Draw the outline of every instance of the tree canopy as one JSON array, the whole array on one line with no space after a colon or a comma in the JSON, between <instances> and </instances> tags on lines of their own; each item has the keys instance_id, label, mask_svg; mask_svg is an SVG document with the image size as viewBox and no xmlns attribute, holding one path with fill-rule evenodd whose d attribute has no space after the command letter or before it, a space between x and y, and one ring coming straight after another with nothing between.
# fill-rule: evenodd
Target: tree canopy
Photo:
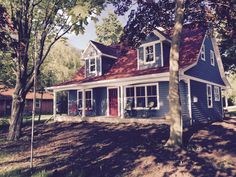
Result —
<instances>
[{"instance_id":1,"label":"tree canopy","mask_svg":"<svg viewBox=\"0 0 236 177\"><path fill-rule=\"evenodd\" d=\"M120 39L123 33L123 27L117 16L113 13L109 13L108 16L102 19L102 23L101 24L97 24L96 27L97 41L102 43L106 45L108 45L115 44L120 42Z\"/></svg>"}]
</instances>

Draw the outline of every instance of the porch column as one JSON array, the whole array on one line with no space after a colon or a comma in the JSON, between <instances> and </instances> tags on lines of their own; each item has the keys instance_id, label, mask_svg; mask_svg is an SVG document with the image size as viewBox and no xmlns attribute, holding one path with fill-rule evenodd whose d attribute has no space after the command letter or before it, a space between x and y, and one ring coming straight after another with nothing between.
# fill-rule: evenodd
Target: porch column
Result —
<instances>
[{"instance_id":1,"label":"porch column","mask_svg":"<svg viewBox=\"0 0 236 177\"><path fill-rule=\"evenodd\" d=\"M121 92L120 99L121 105L120 103L121 107L120 112L120 116L123 120L124 116L124 86L121 86L120 89L121 89L120 94Z\"/></svg>"},{"instance_id":2,"label":"porch column","mask_svg":"<svg viewBox=\"0 0 236 177\"><path fill-rule=\"evenodd\" d=\"M82 118L86 117L85 116L86 102L86 98L85 91L86 90L82 89Z\"/></svg>"},{"instance_id":3,"label":"porch column","mask_svg":"<svg viewBox=\"0 0 236 177\"><path fill-rule=\"evenodd\" d=\"M53 117L55 118L56 117L56 113L57 101L57 96L56 95L57 93L54 89L53 91Z\"/></svg>"}]
</instances>

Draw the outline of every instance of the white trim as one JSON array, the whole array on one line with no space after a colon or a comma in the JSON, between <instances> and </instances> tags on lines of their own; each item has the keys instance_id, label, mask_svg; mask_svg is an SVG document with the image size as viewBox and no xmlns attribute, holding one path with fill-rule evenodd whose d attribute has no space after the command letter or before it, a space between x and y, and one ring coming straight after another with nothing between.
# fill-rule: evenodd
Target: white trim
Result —
<instances>
[{"instance_id":1,"label":"white trim","mask_svg":"<svg viewBox=\"0 0 236 177\"><path fill-rule=\"evenodd\" d=\"M124 118L124 86L120 86L120 107L121 105L120 112L120 117L123 118Z\"/></svg>"},{"instance_id":2,"label":"white trim","mask_svg":"<svg viewBox=\"0 0 236 177\"><path fill-rule=\"evenodd\" d=\"M102 71L103 67L102 69L102 58L101 55L98 59L100 60L100 70L99 75L101 76L103 74Z\"/></svg>"},{"instance_id":3,"label":"white trim","mask_svg":"<svg viewBox=\"0 0 236 177\"><path fill-rule=\"evenodd\" d=\"M111 116L109 110L110 110L109 105L109 90L112 89L117 89L117 103L118 101L117 105L118 103L118 109L117 107L118 111L118 116L119 118L121 114L120 113L120 101L119 97L120 99L119 87L107 87L107 116Z\"/></svg>"},{"instance_id":4,"label":"white trim","mask_svg":"<svg viewBox=\"0 0 236 177\"><path fill-rule=\"evenodd\" d=\"M70 90L68 90L67 93L67 104L68 102L67 109L67 115L69 115L69 100Z\"/></svg>"},{"instance_id":5,"label":"white trim","mask_svg":"<svg viewBox=\"0 0 236 177\"><path fill-rule=\"evenodd\" d=\"M189 79L187 80L188 88L188 101L189 105L188 106L189 112L189 116L191 119L191 126L193 124L192 113L192 106L191 91L191 80Z\"/></svg>"},{"instance_id":6,"label":"white trim","mask_svg":"<svg viewBox=\"0 0 236 177\"><path fill-rule=\"evenodd\" d=\"M161 41L160 45L161 43L161 66L159 67L163 67L164 65L164 54L163 45L163 41Z\"/></svg>"},{"instance_id":7,"label":"white trim","mask_svg":"<svg viewBox=\"0 0 236 177\"><path fill-rule=\"evenodd\" d=\"M79 108L79 100L78 95L79 97L79 92L81 92L82 97L81 101L82 99L82 105L83 103L83 94L82 90L77 90L77 108L78 110L82 110L83 104L81 108Z\"/></svg>"},{"instance_id":8,"label":"white trim","mask_svg":"<svg viewBox=\"0 0 236 177\"><path fill-rule=\"evenodd\" d=\"M221 87L223 87L224 89L225 86L218 84L217 84L213 82L212 82L202 79L191 76L185 75L180 78L182 79L189 79L200 82L208 84L215 85Z\"/></svg>"},{"instance_id":9,"label":"white trim","mask_svg":"<svg viewBox=\"0 0 236 177\"><path fill-rule=\"evenodd\" d=\"M209 108L213 108L213 96L212 89L212 85L207 84L206 86L207 100L207 107ZM211 104L210 106L209 104L209 99L208 101L209 98L210 96ZM210 95L208 92L208 88L210 88Z\"/></svg>"},{"instance_id":10,"label":"white trim","mask_svg":"<svg viewBox=\"0 0 236 177\"><path fill-rule=\"evenodd\" d=\"M89 91L91 92L91 108L89 108L89 110L93 110L93 89L86 89L84 90L85 92L85 98L83 98L83 90L82 89L78 89L80 90L77 90L77 110L78 108L78 100L79 102L78 95L79 95L78 92L81 92L82 94L82 104L84 99L85 99L85 108L87 111L86 103L87 99L86 98L86 92ZM82 107L78 110L82 110L83 105Z\"/></svg>"},{"instance_id":11,"label":"white trim","mask_svg":"<svg viewBox=\"0 0 236 177\"><path fill-rule=\"evenodd\" d=\"M169 42L171 42L171 40L167 38L163 35L157 30L154 30L153 33L160 38L161 41L165 40ZM163 33L164 33L164 32L163 31Z\"/></svg>"},{"instance_id":12,"label":"white trim","mask_svg":"<svg viewBox=\"0 0 236 177\"><path fill-rule=\"evenodd\" d=\"M136 49L137 53L137 67L139 71L140 66L139 65L139 59L140 61L139 55L139 51L140 47Z\"/></svg>"},{"instance_id":13,"label":"white trim","mask_svg":"<svg viewBox=\"0 0 236 177\"><path fill-rule=\"evenodd\" d=\"M110 58L117 59L117 57L110 55L102 53L100 54L103 56L105 56Z\"/></svg>"},{"instance_id":14,"label":"white trim","mask_svg":"<svg viewBox=\"0 0 236 177\"><path fill-rule=\"evenodd\" d=\"M212 50L210 50L210 62L212 66L215 66L215 60L214 51Z\"/></svg>"}]
</instances>

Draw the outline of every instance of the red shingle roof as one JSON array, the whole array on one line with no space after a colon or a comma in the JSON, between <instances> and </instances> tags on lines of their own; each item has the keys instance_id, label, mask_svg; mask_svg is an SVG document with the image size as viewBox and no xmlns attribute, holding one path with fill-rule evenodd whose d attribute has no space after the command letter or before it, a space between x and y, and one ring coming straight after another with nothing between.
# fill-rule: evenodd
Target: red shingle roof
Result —
<instances>
[{"instance_id":1,"label":"red shingle roof","mask_svg":"<svg viewBox=\"0 0 236 177\"><path fill-rule=\"evenodd\" d=\"M138 76L150 74L161 73L170 71L168 66L153 68L146 69L142 70L138 70L137 67L137 57L136 53L137 53L135 49L129 49L127 53L124 55L118 58L116 62L108 72L101 76L94 77L90 78L85 78L84 75L84 67L81 68L75 75L72 79L63 83L57 85L55 86L60 86L74 84L104 80L108 80L112 79L123 78ZM198 57L205 34L206 30L198 28L194 29L184 29L182 36L180 51L180 58L179 65L180 63L180 68L183 69L197 61Z\"/></svg>"}]
</instances>

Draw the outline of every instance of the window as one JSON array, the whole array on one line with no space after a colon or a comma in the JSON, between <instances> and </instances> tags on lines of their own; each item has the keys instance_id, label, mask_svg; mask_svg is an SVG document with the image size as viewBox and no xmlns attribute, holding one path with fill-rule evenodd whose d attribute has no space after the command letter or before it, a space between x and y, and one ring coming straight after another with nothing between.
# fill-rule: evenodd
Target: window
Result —
<instances>
[{"instance_id":1,"label":"window","mask_svg":"<svg viewBox=\"0 0 236 177\"><path fill-rule=\"evenodd\" d=\"M207 85L207 102L208 108L212 108L213 107L212 96L212 86L211 85Z\"/></svg>"},{"instance_id":2,"label":"window","mask_svg":"<svg viewBox=\"0 0 236 177\"><path fill-rule=\"evenodd\" d=\"M214 93L215 101L220 101L220 91L219 87L215 86L214 87Z\"/></svg>"},{"instance_id":3,"label":"window","mask_svg":"<svg viewBox=\"0 0 236 177\"><path fill-rule=\"evenodd\" d=\"M145 62L147 63L154 62L154 46L153 45L145 47Z\"/></svg>"},{"instance_id":4,"label":"window","mask_svg":"<svg viewBox=\"0 0 236 177\"><path fill-rule=\"evenodd\" d=\"M129 87L127 88L126 89L126 108L128 109L132 109L134 106L134 87Z\"/></svg>"},{"instance_id":5,"label":"window","mask_svg":"<svg viewBox=\"0 0 236 177\"><path fill-rule=\"evenodd\" d=\"M95 58L91 58L93 59L89 59L89 71L90 73L94 73L96 68L96 62Z\"/></svg>"},{"instance_id":6,"label":"window","mask_svg":"<svg viewBox=\"0 0 236 177\"><path fill-rule=\"evenodd\" d=\"M211 65L214 66L215 64L214 51L212 50L210 50L210 57Z\"/></svg>"},{"instance_id":7,"label":"window","mask_svg":"<svg viewBox=\"0 0 236 177\"><path fill-rule=\"evenodd\" d=\"M201 49L201 59L205 61L205 45L203 45Z\"/></svg>"},{"instance_id":8,"label":"window","mask_svg":"<svg viewBox=\"0 0 236 177\"><path fill-rule=\"evenodd\" d=\"M89 91L85 91L86 103L86 108L88 109L92 109L92 100L93 102L92 94L92 90L87 90Z\"/></svg>"},{"instance_id":9,"label":"window","mask_svg":"<svg viewBox=\"0 0 236 177\"><path fill-rule=\"evenodd\" d=\"M158 108L158 85L137 85L133 87L127 87L126 90L126 104L130 103L130 102L132 103L132 107L137 108Z\"/></svg>"},{"instance_id":10,"label":"window","mask_svg":"<svg viewBox=\"0 0 236 177\"><path fill-rule=\"evenodd\" d=\"M36 99L36 103L34 104L36 104L36 108L40 108L40 103L41 103L39 99Z\"/></svg>"},{"instance_id":11,"label":"window","mask_svg":"<svg viewBox=\"0 0 236 177\"><path fill-rule=\"evenodd\" d=\"M85 105L86 103L85 108L88 109L92 109L93 101L93 99L92 90L85 90ZM83 104L83 92L80 90L79 89L77 96L77 98L78 110L82 110Z\"/></svg>"},{"instance_id":12,"label":"window","mask_svg":"<svg viewBox=\"0 0 236 177\"><path fill-rule=\"evenodd\" d=\"M79 111L80 109L81 111L83 102L82 97L82 91L78 91L77 97L78 103L77 102L78 108Z\"/></svg>"},{"instance_id":13,"label":"window","mask_svg":"<svg viewBox=\"0 0 236 177\"><path fill-rule=\"evenodd\" d=\"M145 91L145 87L141 86L143 87L136 87L136 107L146 107L146 103L145 94L146 96Z\"/></svg>"}]
</instances>

